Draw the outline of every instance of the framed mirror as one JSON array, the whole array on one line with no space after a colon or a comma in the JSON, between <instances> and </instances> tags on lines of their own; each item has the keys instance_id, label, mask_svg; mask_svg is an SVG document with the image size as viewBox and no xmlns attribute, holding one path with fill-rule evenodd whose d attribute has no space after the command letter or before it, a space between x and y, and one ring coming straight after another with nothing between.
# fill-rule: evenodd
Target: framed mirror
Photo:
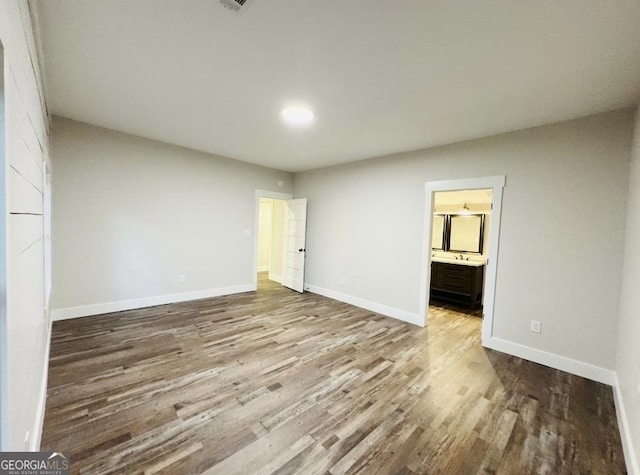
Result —
<instances>
[{"instance_id":1,"label":"framed mirror","mask_svg":"<svg viewBox=\"0 0 640 475\"><path fill-rule=\"evenodd\" d=\"M446 216L434 214L433 218L432 233L432 250L445 250L445 246Z\"/></svg>"},{"instance_id":2,"label":"framed mirror","mask_svg":"<svg viewBox=\"0 0 640 475\"><path fill-rule=\"evenodd\" d=\"M483 246L484 224L484 214L469 214L467 215L454 215L450 216L449 247L449 251L454 252L465 252L482 254Z\"/></svg>"}]
</instances>

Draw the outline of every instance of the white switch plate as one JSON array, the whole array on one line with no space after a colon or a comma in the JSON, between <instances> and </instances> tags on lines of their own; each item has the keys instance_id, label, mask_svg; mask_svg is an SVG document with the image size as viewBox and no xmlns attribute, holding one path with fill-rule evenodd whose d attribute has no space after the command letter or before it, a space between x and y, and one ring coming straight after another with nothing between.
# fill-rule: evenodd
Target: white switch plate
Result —
<instances>
[{"instance_id":1,"label":"white switch plate","mask_svg":"<svg viewBox=\"0 0 640 475\"><path fill-rule=\"evenodd\" d=\"M186 281L186 276L183 274L182 274L178 276L178 283L185 283Z\"/></svg>"},{"instance_id":2,"label":"white switch plate","mask_svg":"<svg viewBox=\"0 0 640 475\"><path fill-rule=\"evenodd\" d=\"M530 331L536 333L541 333L541 321L531 320L530 327Z\"/></svg>"}]
</instances>

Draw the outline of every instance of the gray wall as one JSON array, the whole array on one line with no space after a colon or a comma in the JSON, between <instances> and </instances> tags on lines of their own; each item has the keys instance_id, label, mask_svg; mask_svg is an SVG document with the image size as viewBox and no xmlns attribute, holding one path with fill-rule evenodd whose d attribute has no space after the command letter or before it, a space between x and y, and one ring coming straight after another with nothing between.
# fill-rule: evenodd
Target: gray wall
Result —
<instances>
[{"instance_id":1,"label":"gray wall","mask_svg":"<svg viewBox=\"0 0 640 475\"><path fill-rule=\"evenodd\" d=\"M624 408L626 424L619 427L625 434L631 448L629 456L635 463L635 471L628 467L630 473L640 473L640 106L636 117L635 136L630 172L624 259L622 271L623 282L621 296L616 369L618 376L619 405L618 410L620 416L620 409Z\"/></svg>"},{"instance_id":2,"label":"gray wall","mask_svg":"<svg viewBox=\"0 0 640 475\"><path fill-rule=\"evenodd\" d=\"M505 174L501 238L497 271L494 337L608 369L614 369L629 156L633 129L633 111L625 110L448 146L295 174L294 196L309 198L306 284L407 312L418 312L422 263L425 182L429 181ZM529 332L531 319L543 321L542 335Z\"/></svg>"},{"instance_id":3,"label":"gray wall","mask_svg":"<svg viewBox=\"0 0 640 475\"><path fill-rule=\"evenodd\" d=\"M250 285L254 278L255 189L291 191L291 174L243 163L55 117L51 128L51 142L55 171L53 182L53 309L59 314L64 314L65 309L80 307L79 311L66 316L82 313L82 307L123 302L140 299ZM89 307L86 314L96 313L96 307ZM186 277L184 284L177 281L180 274ZM282 189L277 186L279 180L286 182ZM107 304L103 309L116 308Z\"/></svg>"}]
</instances>

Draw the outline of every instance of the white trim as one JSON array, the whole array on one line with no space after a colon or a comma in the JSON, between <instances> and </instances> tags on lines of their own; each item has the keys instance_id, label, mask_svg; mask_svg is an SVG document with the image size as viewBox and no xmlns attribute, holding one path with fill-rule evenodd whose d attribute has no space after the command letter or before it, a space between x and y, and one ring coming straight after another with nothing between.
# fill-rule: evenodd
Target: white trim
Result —
<instances>
[{"instance_id":1,"label":"white trim","mask_svg":"<svg viewBox=\"0 0 640 475\"><path fill-rule=\"evenodd\" d=\"M270 270L268 277L268 279L279 283L282 283L282 276L278 274L272 273Z\"/></svg>"},{"instance_id":2,"label":"white trim","mask_svg":"<svg viewBox=\"0 0 640 475\"><path fill-rule=\"evenodd\" d=\"M615 371L563 356L494 337L490 337L482 342L482 346L530 361L595 381L606 384L611 386L615 384Z\"/></svg>"},{"instance_id":3,"label":"white trim","mask_svg":"<svg viewBox=\"0 0 640 475\"><path fill-rule=\"evenodd\" d=\"M270 266L268 265L264 266L262 266L257 268L257 272L265 272L270 270Z\"/></svg>"},{"instance_id":4,"label":"white trim","mask_svg":"<svg viewBox=\"0 0 640 475\"><path fill-rule=\"evenodd\" d=\"M55 309L52 312L52 320L57 321L81 317L98 315L103 314L167 304L222 296L253 291L257 290L255 284L240 285L172 294L103 303L89 305Z\"/></svg>"},{"instance_id":5,"label":"white trim","mask_svg":"<svg viewBox=\"0 0 640 475\"><path fill-rule=\"evenodd\" d=\"M352 296L328 289L309 284L304 284L304 290L355 306L362 308L390 317L419 326L423 324L419 315L408 312L371 301Z\"/></svg>"},{"instance_id":6,"label":"white trim","mask_svg":"<svg viewBox=\"0 0 640 475\"><path fill-rule=\"evenodd\" d=\"M438 191L449 191L479 189L493 189L492 200L493 208L491 214L491 222L489 232L489 248L487 264L485 272L483 310L484 316L482 324L482 343L493 336L493 325L500 229L501 221L502 192L506 182L506 175L494 176L425 182L425 218L423 230L423 251L421 265L421 276L419 294L419 313L422 317L423 322L419 324L424 326L428 318L430 278L431 250L431 230L432 226L434 193Z\"/></svg>"},{"instance_id":7,"label":"white trim","mask_svg":"<svg viewBox=\"0 0 640 475\"><path fill-rule=\"evenodd\" d=\"M32 451L39 451L40 449L45 417L46 402L47 396L48 376L49 366L50 348L52 332L52 323L50 319L49 321L46 348L43 365L43 374L39 398L36 421L37 425L32 432L34 435L30 449Z\"/></svg>"},{"instance_id":8,"label":"white trim","mask_svg":"<svg viewBox=\"0 0 640 475\"><path fill-rule=\"evenodd\" d=\"M259 189L255 189L255 200L254 225L253 232L254 236L253 255L253 262L252 269L258 269L258 249L259 211L259 202L260 198L268 198L286 200L293 198L293 194ZM253 271L253 284L256 289L257 287L257 272Z\"/></svg>"},{"instance_id":9,"label":"white trim","mask_svg":"<svg viewBox=\"0 0 640 475\"><path fill-rule=\"evenodd\" d=\"M640 475L640 469L638 465L638 461L632 441L631 431L625 408L618 378L616 373L615 377L614 392L614 399L618 424L625 460L627 470L629 475Z\"/></svg>"}]
</instances>

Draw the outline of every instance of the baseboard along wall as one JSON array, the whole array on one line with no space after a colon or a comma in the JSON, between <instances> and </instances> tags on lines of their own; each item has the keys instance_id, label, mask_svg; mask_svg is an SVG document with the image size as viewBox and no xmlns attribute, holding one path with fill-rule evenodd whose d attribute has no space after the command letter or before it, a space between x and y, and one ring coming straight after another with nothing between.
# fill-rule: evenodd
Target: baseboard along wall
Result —
<instances>
[{"instance_id":1,"label":"baseboard along wall","mask_svg":"<svg viewBox=\"0 0 640 475\"><path fill-rule=\"evenodd\" d=\"M164 295L87 305L55 309L52 312L52 319L56 321L97 315L135 309L201 299L210 298L239 293L254 291L256 290L255 284L244 284L241 285Z\"/></svg>"}]
</instances>

